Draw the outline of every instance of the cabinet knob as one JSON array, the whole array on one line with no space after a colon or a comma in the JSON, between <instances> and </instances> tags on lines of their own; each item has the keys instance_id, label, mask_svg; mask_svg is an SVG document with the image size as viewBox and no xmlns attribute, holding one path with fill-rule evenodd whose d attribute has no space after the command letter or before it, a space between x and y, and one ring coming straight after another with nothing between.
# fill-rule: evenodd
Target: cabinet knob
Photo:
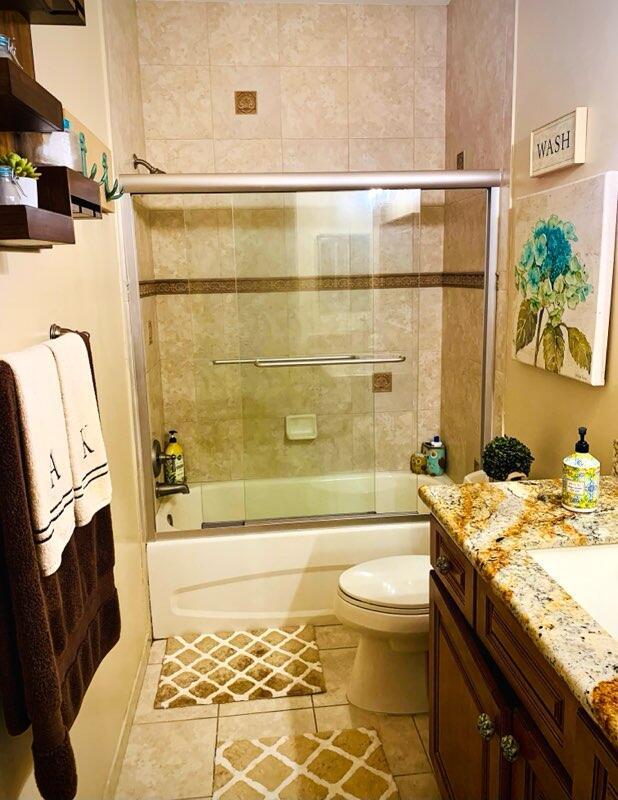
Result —
<instances>
[{"instance_id":1,"label":"cabinet knob","mask_svg":"<svg viewBox=\"0 0 618 800\"><path fill-rule=\"evenodd\" d=\"M452 566L450 560L443 554L437 558L436 563L436 567L437 571L441 574L445 574L449 572Z\"/></svg>"},{"instance_id":2,"label":"cabinet knob","mask_svg":"<svg viewBox=\"0 0 618 800\"><path fill-rule=\"evenodd\" d=\"M514 762L518 756L519 752L519 744L513 736L509 734L504 736L501 738L500 745L504 758L510 763Z\"/></svg>"},{"instance_id":3,"label":"cabinet knob","mask_svg":"<svg viewBox=\"0 0 618 800\"><path fill-rule=\"evenodd\" d=\"M493 723L489 716L485 713L481 713L478 718L477 723L477 728L482 738L488 740L493 736L495 732L495 728Z\"/></svg>"}]
</instances>

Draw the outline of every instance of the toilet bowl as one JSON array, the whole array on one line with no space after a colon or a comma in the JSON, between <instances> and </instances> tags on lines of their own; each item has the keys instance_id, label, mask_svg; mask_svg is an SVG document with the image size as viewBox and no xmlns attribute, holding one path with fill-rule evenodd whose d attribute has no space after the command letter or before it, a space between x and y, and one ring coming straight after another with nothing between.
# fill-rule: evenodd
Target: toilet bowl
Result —
<instances>
[{"instance_id":1,"label":"toilet bowl","mask_svg":"<svg viewBox=\"0 0 618 800\"><path fill-rule=\"evenodd\" d=\"M428 647L429 611L429 556L405 555L383 558L359 564L342 573L335 599L335 614L344 626L354 630L359 634L359 643L348 685L348 699L352 704L368 711L395 714L421 713L427 711L426 662Z\"/></svg>"}]
</instances>

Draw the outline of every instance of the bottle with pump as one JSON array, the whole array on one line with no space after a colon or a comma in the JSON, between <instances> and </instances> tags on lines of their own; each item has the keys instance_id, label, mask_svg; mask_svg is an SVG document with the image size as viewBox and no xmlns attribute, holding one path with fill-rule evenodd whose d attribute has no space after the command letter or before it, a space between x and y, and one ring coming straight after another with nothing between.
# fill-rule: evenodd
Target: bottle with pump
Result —
<instances>
[{"instance_id":1,"label":"bottle with pump","mask_svg":"<svg viewBox=\"0 0 618 800\"><path fill-rule=\"evenodd\" d=\"M563 507L571 511L589 513L594 511L598 504L600 481L600 462L589 453L589 445L585 438L587 431L587 427L580 427L578 430L580 438L575 447L575 451L563 460L562 501Z\"/></svg>"},{"instance_id":2,"label":"bottle with pump","mask_svg":"<svg viewBox=\"0 0 618 800\"><path fill-rule=\"evenodd\" d=\"M185 474L183 448L177 441L177 430L170 430L168 442L165 452L166 457L165 464L165 484L182 484L185 480Z\"/></svg>"}]
</instances>

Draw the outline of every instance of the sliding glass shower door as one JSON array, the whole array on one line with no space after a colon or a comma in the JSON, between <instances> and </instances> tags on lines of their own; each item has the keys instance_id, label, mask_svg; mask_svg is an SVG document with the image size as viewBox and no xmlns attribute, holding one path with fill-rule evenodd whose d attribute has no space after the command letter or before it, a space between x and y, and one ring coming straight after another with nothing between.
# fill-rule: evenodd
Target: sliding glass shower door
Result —
<instances>
[{"instance_id":1,"label":"sliding glass shower door","mask_svg":"<svg viewBox=\"0 0 618 800\"><path fill-rule=\"evenodd\" d=\"M242 402L244 499L246 519L259 519L371 513L392 501L393 480L381 473L398 472L409 485L409 459L415 443L414 418L418 327L410 281L414 268L414 216L418 214L418 193L411 193L416 201L394 219L393 198L389 193L365 192L311 192L288 194L246 194L233 196L233 219L239 330L239 369ZM414 510L414 491L408 491L404 507L387 510ZM406 453L396 464L391 448L398 448ZM384 442L391 452L382 451Z\"/></svg>"}]
</instances>

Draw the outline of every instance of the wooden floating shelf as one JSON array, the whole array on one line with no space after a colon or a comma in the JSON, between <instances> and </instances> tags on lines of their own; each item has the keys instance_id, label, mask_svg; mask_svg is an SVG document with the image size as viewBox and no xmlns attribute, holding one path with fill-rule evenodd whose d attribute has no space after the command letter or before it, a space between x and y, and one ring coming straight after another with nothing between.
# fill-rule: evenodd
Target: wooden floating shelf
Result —
<instances>
[{"instance_id":1,"label":"wooden floating shelf","mask_svg":"<svg viewBox=\"0 0 618 800\"><path fill-rule=\"evenodd\" d=\"M38 183L39 207L79 219L100 219L102 215L101 200L101 190L98 183L86 177L81 173L64 166L40 166L36 168L42 173Z\"/></svg>"},{"instance_id":2,"label":"wooden floating shelf","mask_svg":"<svg viewBox=\"0 0 618 800\"><path fill-rule=\"evenodd\" d=\"M0 0L0 10L18 11L27 19L30 24L59 25L85 25L85 0Z\"/></svg>"},{"instance_id":3,"label":"wooden floating shelf","mask_svg":"<svg viewBox=\"0 0 618 800\"><path fill-rule=\"evenodd\" d=\"M0 130L14 132L51 132L63 130L63 108L60 102L16 64L9 59L1 58L0 63Z\"/></svg>"},{"instance_id":4,"label":"wooden floating shelf","mask_svg":"<svg viewBox=\"0 0 618 800\"><path fill-rule=\"evenodd\" d=\"M0 207L0 246L5 248L46 247L56 244L75 244L73 219L69 216L44 209L26 206L4 205Z\"/></svg>"}]
</instances>

